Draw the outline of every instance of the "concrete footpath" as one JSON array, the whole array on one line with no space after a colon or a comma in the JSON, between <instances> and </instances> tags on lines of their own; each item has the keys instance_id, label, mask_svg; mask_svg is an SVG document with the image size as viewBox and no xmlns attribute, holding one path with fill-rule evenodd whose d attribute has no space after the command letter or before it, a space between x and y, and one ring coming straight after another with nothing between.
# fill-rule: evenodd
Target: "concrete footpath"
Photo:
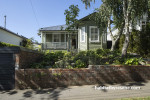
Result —
<instances>
[{"instance_id":1,"label":"concrete footpath","mask_svg":"<svg viewBox=\"0 0 150 100\"><path fill-rule=\"evenodd\" d=\"M4 91L0 91L0 100L117 100L122 98L137 97L145 97L150 96L150 81L146 82L142 82L134 83L135 82L121 84L111 85L109 84L101 85L101 87L97 85L93 85L77 86L73 86L65 88L48 89L36 90L27 89L25 90L18 90Z\"/></svg>"}]
</instances>

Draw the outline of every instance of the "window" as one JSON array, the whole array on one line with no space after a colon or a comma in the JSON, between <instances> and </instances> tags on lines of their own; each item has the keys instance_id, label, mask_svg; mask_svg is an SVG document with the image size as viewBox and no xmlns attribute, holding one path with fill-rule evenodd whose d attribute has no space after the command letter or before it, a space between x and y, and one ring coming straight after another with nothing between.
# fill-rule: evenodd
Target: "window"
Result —
<instances>
[{"instance_id":1,"label":"window","mask_svg":"<svg viewBox=\"0 0 150 100\"><path fill-rule=\"evenodd\" d=\"M61 35L59 34L53 34L53 42L61 42Z\"/></svg>"},{"instance_id":2,"label":"window","mask_svg":"<svg viewBox=\"0 0 150 100\"><path fill-rule=\"evenodd\" d=\"M85 27L82 27L80 31L80 42L85 42Z\"/></svg>"},{"instance_id":3,"label":"window","mask_svg":"<svg viewBox=\"0 0 150 100\"><path fill-rule=\"evenodd\" d=\"M90 42L99 42L99 29L95 26L90 26L89 30L90 34Z\"/></svg>"}]
</instances>

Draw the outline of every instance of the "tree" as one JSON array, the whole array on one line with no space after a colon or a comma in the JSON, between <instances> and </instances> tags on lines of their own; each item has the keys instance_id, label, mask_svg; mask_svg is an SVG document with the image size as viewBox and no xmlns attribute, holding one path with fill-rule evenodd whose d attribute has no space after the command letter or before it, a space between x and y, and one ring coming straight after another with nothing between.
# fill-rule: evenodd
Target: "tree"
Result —
<instances>
[{"instance_id":1,"label":"tree","mask_svg":"<svg viewBox=\"0 0 150 100\"><path fill-rule=\"evenodd\" d=\"M150 23L147 23L147 25L143 27L142 31L134 30L132 31L134 32L131 32L130 40L128 50L128 52L133 52L139 54L144 57L150 57L150 33L149 35L150 31ZM123 42L125 39L125 35L122 35L122 36L120 40L119 44L120 50L123 46Z\"/></svg>"},{"instance_id":2,"label":"tree","mask_svg":"<svg viewBox=\"0 0 150 100\"><path fill-rule=\"evenodd\" d=\"M119 35L117 36L120 36L123 31L125 35L125 39L122 50L122 56L126 56L127 52L127 47L128 49L130 35L129 26L133 26L131 27L134 28L134 26L137 22L137 20L138 22L140 18L141 19L143 14L148 13L149 15L149 12L150 0L102 0L103 4L103 5L100 6L106 5L105 6L108 10L110 13L110 14L114 19L114 23L116 28L119 28L120 32L119 30ZM110 33L111 33L111 32L110 27L110 21L111 17L109 16L105 16L108 18L106 22L107 22ZM92 2L92 0L81 0L87 5L85 6L90 6L90 2ZM115 39L118 41L118 38ZM111 34L111 38L113 35ZM112 41L114 41L113 38ZM123 30L124 28L124 32Z\"/></svg>"},{"instance_id":3,"label":"tree","mask_svg":"<svg viewBox=\"0 0 150 100\"><path fill-rule=\"evenodd\" d=\"M74 6L76 5L71 5L70 4L69 9L65 10L65 13L64 13L66 16L66 25L69 26L65 29L69 32L67 33L74 33L76 29L76 27L78 23L78 22L77 18L80 10L79 11L78 5ZM72 40L71 39L70 40L71 36L68 41Z\"/></svg>"},{"instance_id":4,"label":"tree","mask_svg":"<svg viewBox=\"0 0 150 100\"><path fill-rule=\"evenodd\" d=\"M76 28L76 26L78 22L77 18L80 10L79 11L78 5L74 6L76 5L70 5L69 7L69 11L68 9L64 11L66 12L64 13L66 16L66 24L68 27L67 26L67 31L71 31L71 32L75 30Z\"/></svg>"},{"instance_id":5,"label":"tree","mask_svg":"<svg viewBox=\"0 0 150 100\"><path fill-rule=\"evenodd\" d=\"M109 2L103 2L103 4L101 5L99 9L96 9L96 13L91 17L92 19L97 25L100 29L101 33L106 32L108 28L108 32L109 31L112 41L112 44L111 51L114 51L116 48L117 42L119 41L121 34L122 36L124 25L124 21L123 16L122 7L119 3L119 2L117 3L113 2L113 7L111 6L109 6ZM113 27L118 29L118 33L114 35L112 34L112 30L111 25L114 24L115 26L116 27ZM90 3L86 3L85 0L83 2L83 3L87 4L91 4ZM87 9L87 6L86 7ZM116 9L113 9L114 8Z\"/></svg>"},{"instance_id":6,"label":"tree","mask_svg":"<svg viewBox=\"0 0 150 100\"><path fill-rule=\"evenodd\" d=\"M132 28L134 28L134 26L139 19L141 19L142 16L146 13L148 13L148 1L150 0L124 0L122 1L123 9L123 13L125 21L125 28L124 26L125 32L125 39L122 50L122 56L125 56L127 54L127 50L129 45L130 35L129 29L129 25L132 25Z\"/></svg>"}]
</instances>

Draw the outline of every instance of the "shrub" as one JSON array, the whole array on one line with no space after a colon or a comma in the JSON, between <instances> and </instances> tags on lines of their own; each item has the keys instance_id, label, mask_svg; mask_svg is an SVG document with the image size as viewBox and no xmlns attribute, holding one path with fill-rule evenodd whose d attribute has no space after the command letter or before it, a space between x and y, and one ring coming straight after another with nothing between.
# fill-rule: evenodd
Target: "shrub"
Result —
<instances>
[{"instance_id":1,"label":"shrub","mask_svg":"<svg viewBox=\"0 0 150 100\"><path fill-rule=\"evenodd\" d=\"M0 42L0 47L14 47L18 45L8 44L10 43L8 43Z\"/></svg>"},{"instance_id":2,"label":"shrub","mask_svg":"<svg viewBox=\"0 0 150 100\"><path fill-rule=\"evenodd\" d=\"M47 52L43 57L43 61L39 63L36 63L31 66L34 68L46 68L50 67L55 68L70 68L68 69L77 68L84 68L88 66L89 64L92 65L112 64L126 65L139 65L142 60L142 58L136 58L132 55L129 54L125 57L127 58L122 58L120 52L116 50L117 51L112 51L105 49L98 49L96 50L82 51L78 53L72 52L64 52L60 51L54 52Z\"/></svg>"},{"instance_id":3,"label":"shrub","mask_svg":"<svg viewBox=\"0 0 150 100\"><path fill-rule=\"evenodd\" d=\"M85 62L81 61L82 60L77 60L75 63L75 67L78 68L85 68L86 66Z\"/></svg>"},{"instance_id":4,"label":"shrub","mask_svg":"<svg viewBox=\"0 0 150 100\"><path fill-rule=\"evenodd\" d=\"M78 53L73 57L73 62L77 63L75 62L79 60L82 62L84 62L85 66L88 66L88 61L89 59L87 55L87 51L82 51Z\"/></svg>"}]
</instances>

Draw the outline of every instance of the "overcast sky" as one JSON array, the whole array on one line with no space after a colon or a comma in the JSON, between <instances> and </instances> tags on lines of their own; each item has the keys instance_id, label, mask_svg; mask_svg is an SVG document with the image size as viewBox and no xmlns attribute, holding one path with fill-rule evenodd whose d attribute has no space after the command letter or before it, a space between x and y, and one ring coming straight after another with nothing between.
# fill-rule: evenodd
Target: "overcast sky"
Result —
<instances>
[{"instance_id":1,"label":"overcast sky","mask_svg":"<svg viewBox=\"0 0 150 100\"><path fill-rule=\"evenodd\" d=\"M61 25L65 24L65 18L64 11L69 8L69 7L71 4L78 5L80 10L78 19L79 19L93 12L95 8L99 8L99 7L101 4L101 0L96 0L95 5L93 2L90 8L86 10L85 7L85 5L80 1L82 0L0 0L0 26L4 26L4 16L6 15L7 17L6 28L14 32L29 38L33 37L34 39L39 41L40 43L41 41L41 40L39 36L37 35L38 31L39 28L52 26Z\"/></svg>"}]
</instances>

